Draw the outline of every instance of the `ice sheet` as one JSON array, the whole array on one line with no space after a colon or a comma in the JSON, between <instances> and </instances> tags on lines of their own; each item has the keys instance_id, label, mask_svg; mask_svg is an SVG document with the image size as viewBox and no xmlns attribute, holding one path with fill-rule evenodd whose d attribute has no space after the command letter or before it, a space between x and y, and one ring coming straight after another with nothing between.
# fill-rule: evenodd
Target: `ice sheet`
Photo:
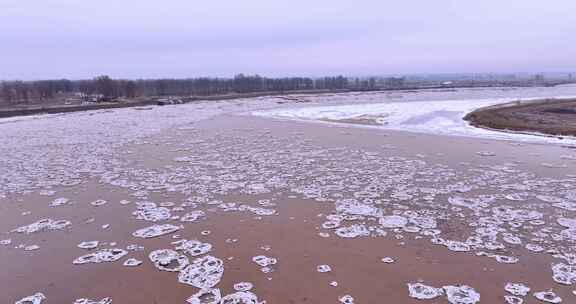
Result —
<instances>
[{"instance_id":1,"label":"ice sheet","mask_svg":"<svg viewBox=\"0 0 576 304\"><path fill-rule=\"evenodd\" d=\"M530 142L540 142L576 145L576 138L569 138L559 139L554 137L537 134L523 134L490 130L474 127L463 119L465 115L479 108L521 100L541 99L539 96L534 98L504 98L457 100L442 100L403 102L394 102L342 105L287 108L252 112L252 115L286 119L335 123L346 123L351 126L373 127L377 128L444 135L475 137L508 140L514 140ZM554 96L550 98L567 98L571 96Z\"/></svg>"}]
</instances>

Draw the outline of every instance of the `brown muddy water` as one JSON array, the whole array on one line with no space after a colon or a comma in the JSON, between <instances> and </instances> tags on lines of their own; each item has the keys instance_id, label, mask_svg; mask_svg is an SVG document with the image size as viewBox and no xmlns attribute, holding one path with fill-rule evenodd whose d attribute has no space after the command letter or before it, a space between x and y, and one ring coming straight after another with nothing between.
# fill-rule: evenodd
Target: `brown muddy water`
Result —
<instances>
[{"instance_id":1,"label":"brown muddy water","mask_svg":"<svg viewBox=\"0 0 576 304\"><path fill-rule=\"evenodd\" d=\"M434 287L469 285L480 297L479 303L506 303L504 296L513 296L503 288L508 283L523 283L532 290L525 296L518 296L525 303L542 303L532 293L551 290L566 303L576 303L576 275L573 221L576 209L576 151L566 147L455 137L448 137L264 119L246 116L223 115L114 147L114 161L101 163L107 152L91 151L81 155L82 166L71 157L68 161L54 161L52 169L40 172L74 185L40 185L15 193L7 192L0 203L0 240L10 240L10 244L0 245L0 303L12 303L41 291L47 304L73 303L82 297L98 301L109 296L114 303L183 303L200 288L178 282L178 272L160 271L147 256L156 249L175 249L173 242L184 239L212 244L211 251L195 257L180 251L191 262L208 254L223 261L223 273L214 286L224 296L234 293L234 283L249 282L254 285L250 292L266 303L339 303L341 296L350 295L355 303L474 303L449 299L445 294L429 300L410 297L407 283L419 283ZM126 255L114 262L72 264L77 257L106 248L126 249ZM19 233L12 230L46 218L71 222L64 229ZM145 239L132 236L136 230L158 224L182 225L177 232ZM563 284L554 280L552 267L559 263L568 264ZM259 254L278 260L266 270L251 259ZM203 215L191 222L180 221L186 213L201 210ZM97 248L88 250L76 247L84 241L100 241ZM138 219L134 212L144 210L160 220ZM50 208L49 204L57 198L68 198L68 203ZM135 267L122 266L129 257L143 262ZM332 271L318 272L318 265L328 265ZM37 244L39 249L24 251L24 247ZM510 263L499 261L495 256L510 258ZM96 200L106 200L105 204L94 206ZM128 251L135 244L144 248ZM233 300L224 303L253 303ZM22 168L33 173L36 168ZM388 256L392 263L381 261Z\"/></svg>"}]
</instances>

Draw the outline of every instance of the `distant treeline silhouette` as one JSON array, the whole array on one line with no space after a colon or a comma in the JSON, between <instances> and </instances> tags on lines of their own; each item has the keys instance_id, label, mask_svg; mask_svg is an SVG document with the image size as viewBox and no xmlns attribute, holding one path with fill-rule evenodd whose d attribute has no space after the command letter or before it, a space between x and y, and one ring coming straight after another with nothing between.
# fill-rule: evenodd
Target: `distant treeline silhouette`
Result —
<instances>
[{"instance_id":1,"label":"distant treeline silhouette","mask_svg":"<svg viewBox=\"0 0 576 304\"><path fill-rule=\"evenodd\" d=\"M263 77L256 75L246 75L240 74L232 78L201 78L179 79L148 79L136 80L114 79L107 76L101 76L88 80L52 80L30 81L4 81L0 83L0 100L5 104L12 104L34 102L40 102L74 94L81 98L93 100L94 95L106 100L118 98L132 98L144 96L205 96L238 93L273 92L281 92L311 90L375 89L377 84L385 81L388 86L401 86L404 78L381 78L351 79L341 76L316 78L296 77L274 78Z\"/></svg>"}]
</instances>

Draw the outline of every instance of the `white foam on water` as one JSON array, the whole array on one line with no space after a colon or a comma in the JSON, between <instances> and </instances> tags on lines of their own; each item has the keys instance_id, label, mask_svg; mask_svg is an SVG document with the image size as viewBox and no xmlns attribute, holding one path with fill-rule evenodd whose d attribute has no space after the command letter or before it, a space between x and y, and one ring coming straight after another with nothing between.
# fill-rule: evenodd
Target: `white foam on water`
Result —
<instances>
[{"instance_id":1,"label":"white foam on water","mask_svg":"<svg viewBox=\"0 0 576 304\"><path fill-rule=\"evenodd\" d=\"M202 289L208 289L213 287L219 283L224 271L223 261L215 257L208 255L198 258L193 261L185 268L179 272L178 279L180 283L187 284Z\"/></svg>"}]
</instances>

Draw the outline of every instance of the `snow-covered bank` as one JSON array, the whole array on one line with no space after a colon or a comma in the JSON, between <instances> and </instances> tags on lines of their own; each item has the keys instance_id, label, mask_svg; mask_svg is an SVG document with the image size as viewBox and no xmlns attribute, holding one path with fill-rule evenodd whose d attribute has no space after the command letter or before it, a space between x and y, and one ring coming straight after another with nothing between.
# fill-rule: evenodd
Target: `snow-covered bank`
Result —
<instances>
[{"instance_id":1,"label":"snow-covered bank","mask_svg":"<svg viewBox=\"0 0 576 304\"><path fill-rule=\"evenodd\" d=\"M506 140L515 140L529 142L541 142L576 145L576 138L566 138L562 139L534 134L522 134L490 130L474 127L463 119L465 115L479 108L510 102L511 98L495 98L491 99L441 100L406 102L397 102L362 104L329 106L304 107L251 112L254 115L259 116L309 121L347 123L354 126L373 127L385 129L444 135L476 137ZM556 96L553 98L566 98L569 96ZM520 100L529 100L532 98L523 98ZM533 99L542 99L538 97Z\"/></svg>"}]
</instances>

